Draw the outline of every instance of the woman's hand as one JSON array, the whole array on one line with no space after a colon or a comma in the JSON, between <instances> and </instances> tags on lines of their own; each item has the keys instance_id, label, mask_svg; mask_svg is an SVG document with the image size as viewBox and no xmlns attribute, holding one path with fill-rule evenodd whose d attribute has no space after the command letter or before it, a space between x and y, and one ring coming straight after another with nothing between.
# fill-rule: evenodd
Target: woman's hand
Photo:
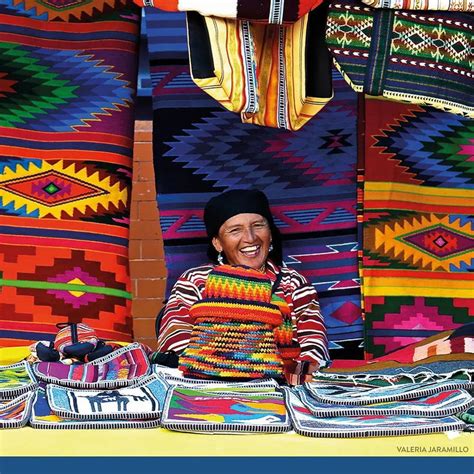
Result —
<instances>
[{"instance_id":1,"label":"woman's hand","mask_svg":"<svg viewBox=\"0 0 474 474\"><path fill-rule=\"evenodd\" d=\"M310 363L306 361L292 363L293 366L290 371L286 370L285 373L285 378L288 384L293 386L300 385L304 383L313 381L313 374L319 367L319 363L315 362Z\"/></svg>"}]
</instances>

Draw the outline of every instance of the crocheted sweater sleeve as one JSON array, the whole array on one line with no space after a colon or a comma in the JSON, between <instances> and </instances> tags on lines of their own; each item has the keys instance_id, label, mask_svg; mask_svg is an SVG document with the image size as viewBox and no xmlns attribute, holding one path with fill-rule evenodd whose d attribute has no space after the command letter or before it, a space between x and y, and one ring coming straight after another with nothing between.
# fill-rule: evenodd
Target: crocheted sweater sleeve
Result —
<instances>
[{"instance_id":1,"label":"crocheted sweater sleeve","mask_svg":"<svg viewBox=\"0 0 474 474\"><path fill-rule=\"evenodd\" d=\"M179 278L173 287L164 312L158 339L158 351L163 352L172 350L179 354L185 349L189 342L193 326L189 311L192 305L196 302L202 299L202 294L204 290L206 280L213 267L210 265L189 269Z\"/></svg>"},{"instance_id":2,"label":"crocheted sweater sleeve","mask_svg":"<svg viewBox=\"0 0 474 474\"><path fill-rule=\"evenodd\" d=\"M301 353L296 362L302 362L315 363L322 365L329 360L327 333L323 317L320 311L320 307L316 290L306 279L305 277L294 270L286 270L290 273L286 278L282 279L282 286L289 278L289 283L286 292L291 291L292 317L294 321L296 333L296 337L301 348Z\"/></svg>"}]
</instances>

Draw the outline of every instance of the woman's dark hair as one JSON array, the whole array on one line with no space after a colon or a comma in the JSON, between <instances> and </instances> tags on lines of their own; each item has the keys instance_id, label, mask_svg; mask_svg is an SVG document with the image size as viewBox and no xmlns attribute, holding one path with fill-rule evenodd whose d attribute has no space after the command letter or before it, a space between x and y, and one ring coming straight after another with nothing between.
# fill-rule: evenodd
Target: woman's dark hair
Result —
<instances>
[{"instance_id":1,"label":"woman's dark hair","mask_svg":"<svg viewBox=\"0 0 474 474\"><path fill-rule=\"evenodd\" d=\"M272 244L273 248L268 257L273 262L279 266L281 266L283 261L281 233L274 223L269 223L272 239ZM212 244L212 240L211 238L208 244L207 254L209 259L214 263L218 263L217 257L218 253ZM223 254L224 262L227 263L226 259L225 254Z\"/></svg>"}]
</instances>

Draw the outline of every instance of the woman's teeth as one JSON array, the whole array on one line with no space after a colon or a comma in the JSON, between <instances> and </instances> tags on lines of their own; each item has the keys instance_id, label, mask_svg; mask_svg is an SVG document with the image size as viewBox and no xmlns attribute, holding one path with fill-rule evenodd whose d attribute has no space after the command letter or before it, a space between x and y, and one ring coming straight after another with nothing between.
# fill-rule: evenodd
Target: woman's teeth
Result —
<instances>
[{"instance_id":1,"label":"woman's teeth","mask_svg":"<svg viewBox=\"0 0 474 474\"><path fill-rule=\"evenodd\" d=\"M252 256L258 252L260 248L260 246L256 245L254 246L246 247L239 250L245 255L248 256Z\"/></svg>"}]
</instances>

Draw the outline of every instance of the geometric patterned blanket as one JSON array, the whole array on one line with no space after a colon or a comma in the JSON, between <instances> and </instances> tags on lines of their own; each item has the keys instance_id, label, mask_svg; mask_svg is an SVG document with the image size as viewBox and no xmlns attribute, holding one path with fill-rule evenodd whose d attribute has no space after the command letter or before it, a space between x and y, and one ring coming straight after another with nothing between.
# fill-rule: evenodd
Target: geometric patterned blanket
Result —
<instances>
[{"instance_id":1,"label":"geometric patterned blanket","mask_svg":"<svg viewBox=\"0 0 474 474\"><path fill-rule=\"evenodd\" d=\"M394 100L427 105L469 117L474 118L474 108L472 98L474 91L472 46L473 48L472 18L468 13L435 11L429 13L406 11L404 5L400 10L387 8L375 9L365 6L357 0L339 0L330 4L326 33L326 40L337 67L354 90L372 96L381 96ZM429 11L434 8L430 1Z\"/></svg>"},{"instance_id":2,"label":"geometric patterned blanket","mask_svg":"<svg viewBox=\"0 0 474 474\"><path fill-rule=\"evenodd\" d=\"M315 437L347 438L377 436L396 436L432 433L459 430L463 430L465 424L454 416L449 416L434 418L415 417L408 415L382 415L360 416L315 417L303 403L295 392L285 386L283 390L294 429L300 435Z\"/></svg>"},{"instance_id":3,"label":"geometric patterned blanket","mask_svg":"<svg viewBox=\"0 0 474 474\"><path fill-rule=\"evenodd\" d=\"M356 136L357 96L335 70L332 78L334 97L321 112L297 132L242 123L237 115L224 109L193 83L189 71L184 14L164 12L152 8L145 9L153 93L154 115L154 165L168 276L167 293L182 272L207 261L204 224L202 220L203 207L209 198L227 189L259 188L268 195L275 221L283 236L284 261L307 277L318 292L334 357L362 358L361 342L363 335L357 262L356 215Z\"/></svg>"},{"instance_id":4,"label":"geometric patterned blanket","mask_svg":"<svg viewBox=\"0 0 474 474\"><path fill-rule=\"evenodd\" d=\"M58 322L83 322L93 327L101 338L131 341L130 290L128 259L129 196L134 120L133 101L136 79L138 24L139 18L131 0L108 0L63 2L0 0L0 336L2 345L22 345L39 340L53 340Z\"/></svg>"},{"instance_id":5,"label":"geometric patterned blanket","mask_svg":"<svg viewBox=\"0 0 474 474\"><path fill-rule=\"evenodd\" d=\"M365 169L362 200L363 230L362 287L366 327L365 348L369 358L378 357L442 331L452 330L474 320L474 217L474 163L472 151L474 132L474 121L430 108L383 100L366 98L359 113L365 118L363 130L365 135L364 162L359 165Z\"/></svg>"}]
</instances>

